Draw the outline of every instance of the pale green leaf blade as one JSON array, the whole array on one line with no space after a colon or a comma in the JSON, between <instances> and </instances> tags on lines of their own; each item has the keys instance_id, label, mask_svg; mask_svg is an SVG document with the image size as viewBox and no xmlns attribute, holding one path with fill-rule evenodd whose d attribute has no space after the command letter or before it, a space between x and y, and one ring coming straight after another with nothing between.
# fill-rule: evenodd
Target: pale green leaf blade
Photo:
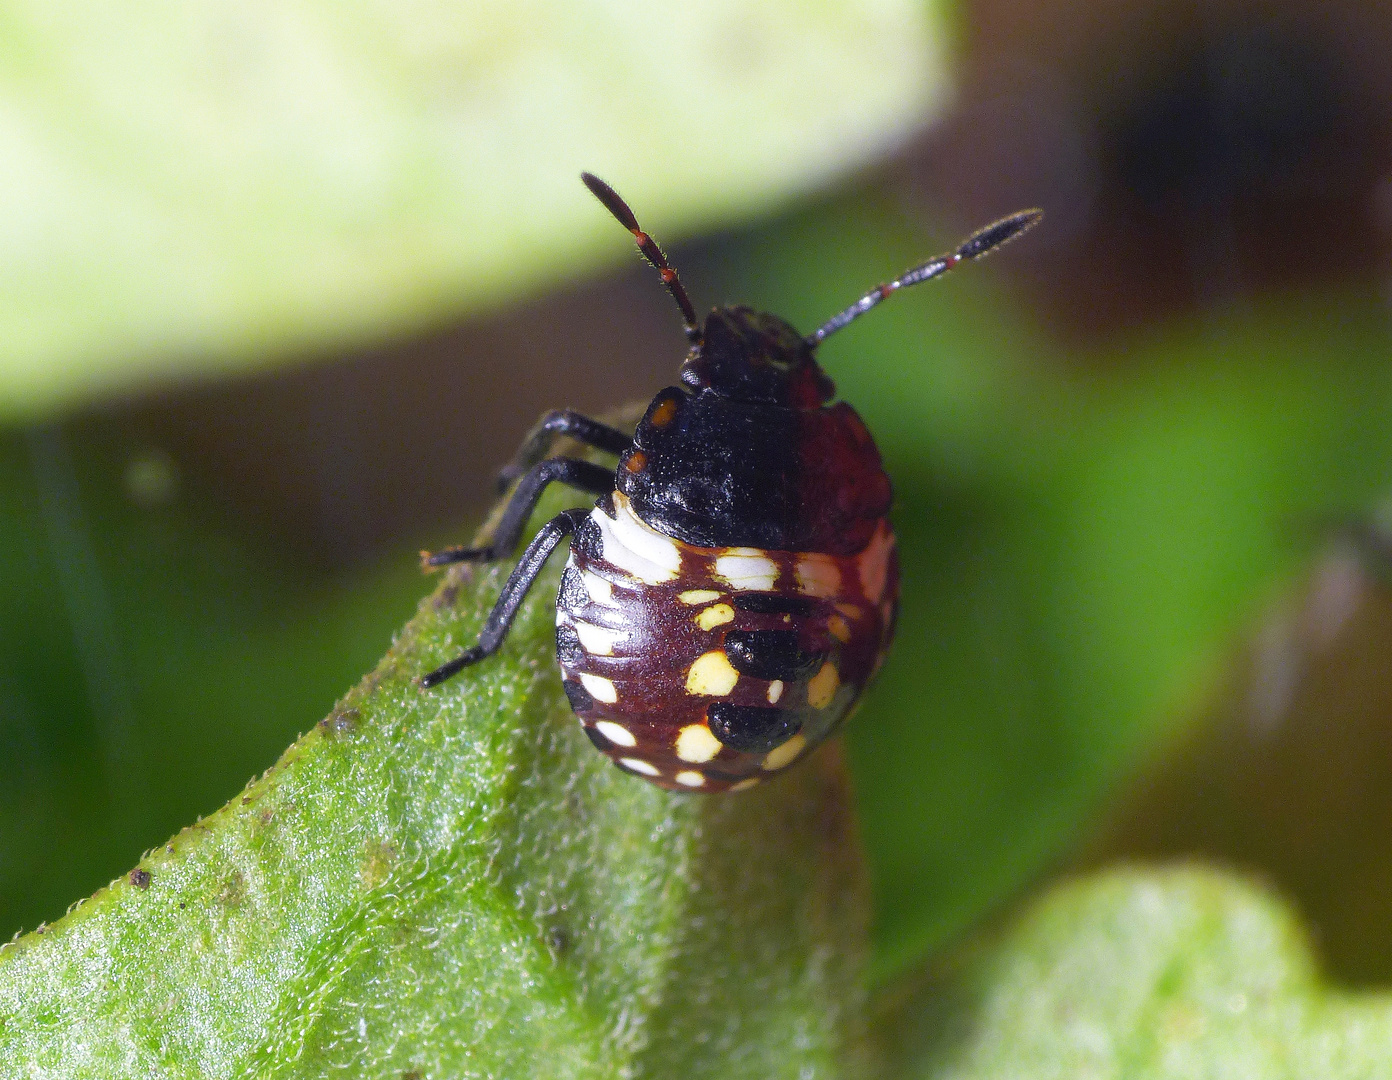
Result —
<instances>
[{"instance_id":1,"label":"pale green leaf blade","mask_svg":"<svg viewBox=\"0 0 1392 1080\"><path fill-rule=\"evenodd\" d=\"M653 233L669 241L808 189L887 149L930 118L944 91L939 29L932 9L912 0L852 0L813 7L773 0L664 5L618 0L435 3L166 3L132 5L21 3L7 7L0 38L0 415L25 413L166 377L263 365L427 326L528 289L631 256L622 234L577 182L584 167L619 185Z\"/></svg>"},{"instance_id":2,"label":"pale green leaf blade","mask_svg":"<svg viewBox=\"0 0 1392 1080\"><path fill-rule=\"evenodd\" d=\"M1130 1080L1190 1080L1371 1077L1392 1075L1392 1000L1387 994L1338 992L1320 981L1307 938L1290 909L1250 882L1211 870L1177 867L1169 870L1118 870L1060 887L1036 905L995 945L970 958L956 974L922 983L885 1011L885 1030L896 1056L894 1075L935 1080L1126 1078Z\"/></svg>"}]
</instances>

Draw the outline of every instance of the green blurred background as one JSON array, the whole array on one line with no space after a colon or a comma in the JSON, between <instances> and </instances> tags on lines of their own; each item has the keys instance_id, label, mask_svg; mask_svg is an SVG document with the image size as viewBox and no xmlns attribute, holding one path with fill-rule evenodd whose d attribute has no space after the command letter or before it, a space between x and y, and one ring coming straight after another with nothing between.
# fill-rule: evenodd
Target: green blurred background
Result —
<instances>
[{"instance_id":1,"label":"green blurred background","mask_svg":"<svg viewBox=\"0 0 1392 1080\"><path fill-rule=\"evenodd\" d=\"M1050 873L1127 858L1197 854L1258 871L1297 901L1340 979L1379 983L1392 977L1392 609L1377 499L1392 482L1389 250L1392 245L1392 9L1379 4L1149 0L707 4L698 12L538 1L529 4L147 5L128 12L6 3L0 80L0 763L0 936L54 918L259 773L375 662L425 591L413 552L467 537L491 504L491 478L539 412L560 405L596 412L648 396L673 379L684 347L672 303L576 177L586 167L612 181L666 248L700 306L745 301L809 328L874 284L1004 212L1040 204L1046 224L989 262L897 298L825 345L821 360L875 432L895 481L904 584L903 624L893 657L847 734L876 895L877 973L889 976L1012 902Z\"/></svg>"}]
</instances>

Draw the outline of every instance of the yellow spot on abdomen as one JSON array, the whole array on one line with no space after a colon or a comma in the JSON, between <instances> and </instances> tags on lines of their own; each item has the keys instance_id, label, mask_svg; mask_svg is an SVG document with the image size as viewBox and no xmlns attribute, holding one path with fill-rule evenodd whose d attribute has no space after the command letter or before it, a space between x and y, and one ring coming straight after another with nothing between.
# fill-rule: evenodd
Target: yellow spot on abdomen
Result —
<instances>
[{"instance_id":1,"label":"yellow spot on abdomen","mask_svg":"<svg viewBox=\"0 0 1392 1080\"><path fill-rule=\"evenodd\" d=\"M812 707L820 709L828 706L832 701L839 686L839 675L833 663L828 659L808 684L808 702Z\"/></svg>"},{"instance_id":2,"label":"yellow spot on abdomen","mask_svg":"<svg viewBox=\"0 0 1392 1080\"><path fill-rule=\"evenodd\" d=\"M831 635L843 644L849 642L851 638L851 632L849 624L839 615L831 615L828 620L828 629Z\"/></svg>"},{"instance_id":3,"label":"yellow spot on abdomen","mask_svg":"<svg viewBox=\"0 0 1392 1080\"><path fill-rule=\"evenodd\" d=\"M748 789L756 785L761 781L761 777L755 776L739 781L726 790L730 792L736 792Z\"/></svg>"},{"instance_id":4,"label":"yellow spot on abdomen","mask_svg":"<svg viewBox=\"0 0 1392 1080\"><path fill-rule=\"evenodd\" d=\"M767 692L767 699L770 705L775 704L780 700L786 684L781 680L773 680L769 685Z\"/></svg>"},{"instance_id":5,"label":"yellow spot on abdomen","mask_svg":"<svg viewBox=\"0 0 1392 1080\"><path fill-rule=\"evenodd\" d=\"M691 788L695 788L703 786L705 782L705 777L699 772L692 770L685 770L675 774L674 779L678 784Z\"/></svg>"},{"instance_id":6,"label":"yellow spot on abdomen","mask_svg":"<svg viewBox=\"0 0 1392 1080\"><path fill-rule=\"evenodd\" d=\"M734 621L734 610L730 605L722 603L713 605L701 611L697 616L695 621L702 630L709 631L716 627Z\"/></svg>"},{"instance_id":7,"label":"yellow spot on abdomen","mask_svg":"<svg viewBox=\"0 0 1392 1080\"><path fill-rule=\"evenodd\" d=\"M796 575L801 591L806 594L817 597L833 597L839 592L841 585L841 576L839 567L831 557L824 554L811 553L802 555L799 559L796 568Z\"/></svg>"},{"instance_id":8,"label":"yellow spot on abdomen","mask_svg":"<svg viewBox=\"0 0 1392 1080\"><path fill-rule=\"evenodd\" d=\"M685 591L679 594L678 598L682 603L694 606L708 603L719 598L721 594L713 590L698 589Z\"/></svg>"},{"instance_id":9,"label":"yellow spot on abdomen","mask_svg":"<svg viewBox=\"0 0 1392 1080\"><path fill-rule=\"evenodd\" d=\"M738 674L730 664L723 651L706 652L694 662L688 672L686 683L687 692L691 694L713 696L725 696L734 688L738 680Z\"/></svg>"},{"instance_id":10,"label":"yellow spot on abdomen","mask_svg":"<svg viewBox=\"0 0 1392 1080\"><path fill-rule=\"evenodd\" d=\"M704 763L714 758L723 746L705 725L695 724L682 727L675 744L675 752L681 760L693 763Z\"/></svg>"},{"instance_id":11,"label":"yellow spot on abdomen","mask_svg":"<svg viewBox=\"0 0 1392 1080\"><path fill-rule=\"evenodd\" d=\"M777 747L766 756L761 766L765 771L775 771L783 768L796 759L806 747L806 740L801 733L795 735L786 742Z\"/></svg>"}]
</instances>

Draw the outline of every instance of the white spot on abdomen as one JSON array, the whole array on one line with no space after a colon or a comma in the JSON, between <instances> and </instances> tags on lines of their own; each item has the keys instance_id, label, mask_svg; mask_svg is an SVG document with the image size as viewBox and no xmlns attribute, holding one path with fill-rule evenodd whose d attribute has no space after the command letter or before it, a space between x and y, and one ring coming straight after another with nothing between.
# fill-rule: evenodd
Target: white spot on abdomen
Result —
<instances>
[{"instance_id":1,"label":"white spot on abdomen","mask_svg":"<svg viewBox=\"0 0 1392 1080\"><path fill-rule=\"evenodd\" d=\"M629 637L630 632L626 630L613 630L578 620L573 623L582 648L590 654L608 656L613 655L613 647L615 643L625 640Z\"/></svg>"},{"instance_id":2,"label":"white spot on abdomen","mask_svg":"<svg viewBox=\"0 0 1392 1080\"><path fill-rule=\"evenodd\" d=\"M613 598L612 585L608 580L589 571L584 571L581 576L582 582L592 601L603 606L618 606Z\"/></svg>"},{"instance_id":3,"label":"white spot on abdomen","mask_svg":"<svg viewBox=\"0 0 1392 1080\"><path fill-rule=\"evenodd\" d=\"M579 678L583 686L595 700L610 704L617 703L617 693L615 685L610 679L600 676L581 673Z\"/></svg>"},{"instance_id":4,"label":"white spot on abdomen","mask_svg":"<svg viewBox=\"0 0 1392 1080\"><path fill-rule=\"evenodd\" d=\"M633 748L637 741L634 735L625 727L612 721L600 720L593 725L603 736L616 745Z\"/></svg>"},{"instance_id":5,"label":"white spot on abdomen","mask_svg":"<svg viewBox=\"0 0 1392 1080\"><path fill-rule=\"evenodd\" d=\"M660 776L660 770L648 762L637 758L626 757L619 759L618 764L634 772L647 776Z\"/></svg>"},{"instance_id":6,"label":"white spot on abdomen","mask_svg":"<svg viewBox=\"0 0 1392 1080\"><path fill-rule=\"evenodd\" d=\"M737 590L768 591L773 589L778 576L778 568L774 562L756 548L731 548L715 560L714 571L717 576Z\"/></svg>"},{"instance_id":7,"label":"white spot on abdomen","mask_svg":"<svg viewBox=\"0 0 1392 1080\"><path fill-rule=\"evenodd\" d=\"M616 517L611 518L596 506L589 517L599 526L602 537L602 559L645 583L655 585L670 581L677 577L681 564L681 554L677 542L645 524L634 514L626 497L616 491L613 496Z\"/></svg>"}]
</instances>

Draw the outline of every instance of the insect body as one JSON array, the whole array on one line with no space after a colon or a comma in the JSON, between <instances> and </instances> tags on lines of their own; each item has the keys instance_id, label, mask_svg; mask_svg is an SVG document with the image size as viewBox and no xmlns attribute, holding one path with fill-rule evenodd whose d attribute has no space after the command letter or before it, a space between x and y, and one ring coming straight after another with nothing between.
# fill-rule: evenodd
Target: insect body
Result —
<instances>
[{"instance_id":1,"label":"insect body","mask_svg":"<svg viewBox=\"0 0 1392 1080\"><path fill-rule=\"evenodd\" d=\"M957 248L872 291L806 338L780 318L736 305L714 309L700 325L678 277L614 190L586 173L585 184L633 234L680 306L691 345L677 384L657 394L632 437L572 412L551 412L528 438L502 479L520 479L489 547L451 549L423 557L428 567L509 555L543 489L555 480L600 496L593 510L566 510L544 526L527 546L472 649L421 678L433 687L499 648L528 589L563 538L572 537L557 603L556 650L568 699L594 745L626 770L671 790L742 790L793 763L832 732L850 711L888 649L896 617L899 572L888 515L892 490L867 427L848 404L831 402L835 387L813 358L819 342L902 287L926 280L999 245L1038 221L1039 211L1021 212L980 231ZM620 455L616 474L584 460L544 458L556 433Z\"/></svg>"}]
</instances>

